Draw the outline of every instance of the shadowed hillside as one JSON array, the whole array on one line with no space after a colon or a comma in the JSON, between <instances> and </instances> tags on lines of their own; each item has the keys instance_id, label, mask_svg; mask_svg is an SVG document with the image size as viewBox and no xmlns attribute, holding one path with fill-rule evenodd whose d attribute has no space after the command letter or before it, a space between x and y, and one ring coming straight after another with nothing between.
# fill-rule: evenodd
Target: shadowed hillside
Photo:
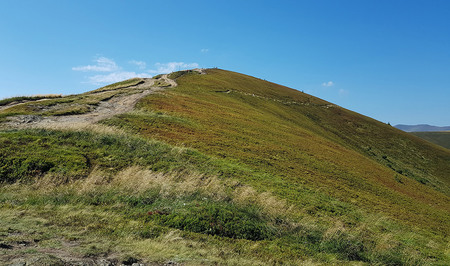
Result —
<instances>
[{"instance_id":1,"label":"shadowed hillside","mask_svg":"<svg viewBox=\"0 0 450 266\"><path fill-rule=\"evenodd\" d=\"M450 132L414 132L410 133L412 134L428 141L446 148L450 150Z\"/></svg>"},{"instance_id":2,"label":"shadowed hillside","mask_svg":"<svg viewBox=\"0 0 450 266\"><path fill-rule=\"evenodd\" d=\"M45 100L37 103L26 103L0 111L5 130L0 135L2 155L1 162L3 227L14 227L24 239L29 239L23 231L26 223L32 224L38 233L50 235L63 247L74 238L79 246L78 254L102 258L161 263L170 260L191 264L344 263L355 261L371 264L424 264L448 262L447 246L450 232L450 152L398 129L301 92L256 78L220 69L175 72L163 77L164 87L159 82L160 76L144 83L153 86L151 90L134 81L71 98L70 105L62 99L48 99L58 103L60 109L83 106L83 113L101 114L98 119L84 120L82 127L59 129L48 117L53 114L36 106L45 105ZM136 104L134 110L123 108L113 116L98 111L117 103L121 99L132 99ZM38 226L37 218L65 233L50 232ZM13 226L18 212L24 213L25 221ZM15 247L13 237L5 230L8 245ZM83 233L72 233L83 228ZM31 117L33 122L24 123Z\"/></svg>"}]
</instances>

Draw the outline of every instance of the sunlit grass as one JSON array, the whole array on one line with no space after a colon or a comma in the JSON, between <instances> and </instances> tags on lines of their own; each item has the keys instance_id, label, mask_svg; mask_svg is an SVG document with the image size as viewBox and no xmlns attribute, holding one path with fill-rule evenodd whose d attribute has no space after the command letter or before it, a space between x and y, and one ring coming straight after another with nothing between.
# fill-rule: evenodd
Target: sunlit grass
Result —
<instances>
[{"instance_id":1,"label":"sunlit grass","mask_svg":"<svg viewBox=\"0 0 450 266\"><path fill-rule=\"evenodd\" d=\"M151 138L156 138L178 145L186 145L216 157L237 160L254 169L263 169L294 186L300 184L326 191L326 193L370 211L383 212L405 222L448 233L447 223L448 203L448 180L450 153L437 150L410 136L389 126L359 115L302 93L243 75L217 70L209 70L209 75L185 75L178 79L179 86L163 94L150 95L139 102L140 116L124 115L104 122L109 125L115 125ZM273 184L273 180L253 180L253 185L270 187L278 196L295 201L297 197L293 191Z\"/></svg>"},{"instance_id":2,"label":"sunlit grass","mask_svg":"<svg viewBox=\"0 0 450 266\"><path fill-rule=\"evenodd\" d=\"M27 242L37 238L36 250L47 248L63 249L68 242L76 243L75 253L81 256L106 256L114 253L124 261L126 257L147 258L160 262L169 260L197 264L205 260L209 263L263 264L280 262L297 264L303 261L327 263L357 260L362 261L386 263L390 261L423 263L425 254L431 254L436 259L442 259L443 239L436 239L435 249L415 251L415 247L422 246L426 238L383 216L376 217L360 211L349 205L320 193L308 190L300 184L294 188L275 176L254 170L227 160L213 158L190 149L173 147L157 141L149 141L121 134L97 134L81 131L28 130L4 132L0 135L3 158L17 162L14 169L1 168L5 173L23 171L23 176L11 184L2 184L0 200L3 226L6 231L0 232L8 243L16 241L18 237ZM290 195L285 199L276 193L281 191ZM37 152L45 146L45 156ZM292 199L294 195L302 197L297 202ZM19 155L24 155L27 159L21 160ZM54 166L45 168L47 162ZM29 164L38 159L40 163ZM89 163L81 158L90 158ZM2 180L12 182L11 178Z\"/></svg>"},{"instance_id":3,"label":"sunlit grass","mask_svg":"<svg viewBox=\"0 0 450 266\"><path fill-rule=\"evenodd\" d=\"M119 115L94 125L80 123L64 128L54 125L51 129L0 131L0 235L5 243L31 242L32 248L20 251L34 257L47 249L68 251L80 257L114 257L117 261L178 262L195 265L204 264L256 265L279 264L348 264L353 263L411 265L445 264L448 258L450 153L384 124L291 89L240 74L214 69L203 75L192 72L176 72L171 75L179 85L164 92L153 94L141 100L134 111ZM87 111L83 109L126 92L120 88L137 85L142 79L133 79L99 89L90 93L18 105L0 112L0 119L16 114L61 115ZM47 264L56 263L51 257L41 257Z\"/></svg>"},{"instance_id":4,"label":"sunlit grass","mask_svg":"<svg viewBox=\"0 0 450 266\"><path fill-rule=\"evenodd\" d=\"M63 96L59 94L46 94L48 95L44 95L24 96L18 96L9 98L1 99L0 102L0 106L3 106L12 103L16 102L35 101L44 99L55 98L60 98Z\"/></svg>"}]
</instances>

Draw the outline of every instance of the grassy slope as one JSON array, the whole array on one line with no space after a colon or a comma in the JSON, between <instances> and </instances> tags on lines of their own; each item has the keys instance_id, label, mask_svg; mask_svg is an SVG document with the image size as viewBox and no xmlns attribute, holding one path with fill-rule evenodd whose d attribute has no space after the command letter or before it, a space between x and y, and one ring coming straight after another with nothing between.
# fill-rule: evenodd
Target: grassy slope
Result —
<instances>
[{"instance_id":1,"label":"grassy slope","mask_svg":"<svg viewBox=\"0 0 450 266\"><path fill-rule=\"evenodd\" d=\"M411 132L411 134L412 134L428 141L446 148L450 150L450 132Z\"/></svg>"},{"instance_id":2,"label":"grassy slope","mask_svg":"<svg viewBox=\"0 0 450 266\"><path fill-rule=\"evenodd\" d=\"M209 70L207 76L189 75L177 79L179 86L168 93L148 97L139 104L142 111L152 112L152 127L146 126L148 116L144 114L126 115L110 123L134 129L144 136L160 139L176 145L183 144L214 156L235 160L256 169L261 169L276 176L277 180L246 180L253 186L269 191L295 205L308 214L328 210L327 215L346 216L347 211L323 202L318 203L302 197L300 192L294 188L304 187L323 192L341 201L354 205L370 213L381 213L444 240L448 242L449 228L449 211L450 153L390 126L360 115L291 89L240 74L219 70ZM160 112L160 120L155 112ZM172 117L171 121L162 117Z\"/></svg>"},{"instance_id":3,"label":"grassy slope","mask_svg":"<svg viewBox=\"0 0 450 266\"><path fill-rule=\"evenodd\" d=\"M0 173L3 180L16 183L2 185L0 196L2 217L0 234L11 244L19 236L25 239L38 239L37 251L50 245L63 249L69 240L78 242L81 246L77 252L86 256L104 256L117 253L161 262L169 259L190 263L226 263L243 264L286 263L297 264L305 260L328 263L343 263L350 260L389 264L415 264L446 261L449 227L449 152L389 126L294 90L237 73L212 69L205 75L177 73L179 86L163 93L151 95L141 100L136 111L107 120L105 124L124 128L141 136L82 132L38 131L34 130L5 132L0 135L1 163ZM175 148L169 145L185 146L197 149ZM163 214L147 215L146 211L156 211ZM57 238L57 244L48 243Z\"/></svg>"},{"instance_id":4,"label":"grassy slope","mask_svg":"<svg viewBox=\"0 0 450 266\"><path fill-rule=\"evenodd\" d=\"M82 257L105 257L112 254L124 261L129 257L165 263L169 259L193 264L204 263L260 264L281 262L295 264L305 260L330 263L357 260L383 263L406 260L420 262L424 259L411 253L418 245L426 240L382 217L364 215L350 206L331 199L322 193L309 191L301 187L295 188L299 196L318 208L316 215L306 214L269 193L259 193L249 185L238 180L277 180L276 176L252 170L242 165L225 160L210 157L193 150L173 147L158 141L150 141L132 136L100 133L42 130L22 130L0 132L0 175L5 183L0 187L1 244L14 246L23 243L28 247L19 252L2 250L0 257L4 261L57 250L76 254ZM61 262L45 255L40 263L56 264ZM441 259L439 252L423 251L434 259ZM373 242L378 234L384 237ZM330 215L335 209L341 213ZM399 236L392 236L394 230ZM350 223L355 224L347 229Z\"/></svg>"},{"instance_id":5,"label":"grassy slope","mask_svg":"<svg viewBox=\"0 0 450 266\"><path fill-rule=\"evenodd\" d=\"M139 258L149 258L159 263L174 258L184 262L204 260L213 262L236 261L239 265L246 261L262 262L251 253L255 251L270 260L277 259L267 248L254 246L253 240L264 240L287 235L291 229L282 228L283 223L274 223L285 219L280 213L268 212L256 207L258 196L242 195L248 192L248 187L240 185L244 190L229 190L238 183L225 184L215 178L219 172L228 177L247 172L244 168L205 156L193 150L172 147L166 144L123 135L95 134L88 132L68 132L41 130L9 131L0 133L0 175L4 183L0 189L1 218L0 225L1 244L10 245L25 243L32 246L18 254L1 250L0 257L4 262L16 257L26 257L26 254L45 253L49 250L64 250L64 245L71 247L75 241L77 249L69 251L83 257L94 257L120 253L119 259L125 260L129 254ZM40 263L56 264L60 261L45 261ZM219 237L235 239L232 243ZM292 252L287 252L284 257L294 256ZM236 248L241 255L236 259ZM275 203L278 208L284 205ZM148 216L149 211L156 213Z\"/></svg>"},{"instance_id":6,"label":"grassy slope","mask_svg":"<svg viewBox=\"0 0 450 266\"><path fill-rule=\"evenodd\" d=\"M148 97L140 103L140 109L148 111L158 111L190 123L169 121L153 117L155 126L147 126L146 115L124 115L121 121L138 130L144 136L155 137L174 144L184 144L214 156L232 159L279 176L288 184L302 184L323 191L343 201L353 203L368 211L380 211L401 221L448 235L450 156L448 151L436 148L417 138L387 125L338 107L329 107L328 103L297 91L240 74L219 70L209 70L207 75L190 75L178 79L179 86L168 93ZM281 188L277 194L295 204L301 205L295 194L288 194Z\"/></svg>"}]
</instances>

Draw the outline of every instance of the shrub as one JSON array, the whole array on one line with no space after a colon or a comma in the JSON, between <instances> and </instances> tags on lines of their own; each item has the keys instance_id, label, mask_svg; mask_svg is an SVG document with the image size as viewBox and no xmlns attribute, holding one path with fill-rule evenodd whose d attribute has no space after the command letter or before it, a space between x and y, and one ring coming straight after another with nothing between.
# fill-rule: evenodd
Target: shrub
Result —
<instances>
[{"instance_id":1,"label":"shrub","mask_svg":"<svg viewBox=\"0 0 450 266\"><path fill-rule=\"evenodd\" d=\"M275 233L274 228L267 223L254 208L248 207L239 207L231 204L216 202L209 202L207 203L195 204L183 210L178 210L169 214L153 215L149 218L157 220L160 224L178 229L207 234L239 239L257 240L270 239Z\"/></svg>"},{"instance_id":2,"label":"shrub","mask_svg":"<svg viewBox=\"0 0 450 266\"><path fill-rule=\"evenodd\" d=\"M48 161L44 158L28 157L30 158L20 158L15 157L11 158L0 158L0 182L12 183L20 179L28 179L32 177L41 176L46 173L55 166L54 163Z\"/></svg>"}]
</instances>

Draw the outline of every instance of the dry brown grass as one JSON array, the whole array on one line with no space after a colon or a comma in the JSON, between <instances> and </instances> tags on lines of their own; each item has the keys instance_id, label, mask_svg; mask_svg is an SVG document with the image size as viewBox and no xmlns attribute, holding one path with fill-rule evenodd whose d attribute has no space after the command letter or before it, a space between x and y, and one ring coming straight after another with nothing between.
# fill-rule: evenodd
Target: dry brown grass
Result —
<instances>
[{"instance_id":1,"label":"dry brown grass","mask_svg":"<svg viewBox=\"0 0 450 266\"><path fill-rule=\"evenodd\" d=\"M231 198L234 203L246 205L253 204L258 206L267 214L276 216L290 214L298 212L292 205L288 205L285 200L278 199L269 192L258 193L255 189L248 185L242 184L235 180L221 180L216 177L193 172L178 172L166 173L156 172L137 166L130 166L130 167L114 175L112 175L96 169L85 179L76 181L73 185L80 188L79 192L95 191L100 187L104 189L109 189L118 188L136 194L155 188L159 189L161 196L166 197L170 195L176 195L179 197L188 196L198 192L214 200L221 201L227 198ZM51 181L49 178L49 182L41 181L39 184L47 187Z\"/></svg>"},{"instance_id":2,"label":"dry brown grass","mask_svg":"<svg viewBox=\"0 0 450 266\"><path fill-rule=\"evenodd\" d=\"M272 217L277 216L292 216L301 212L300 210L273 195L269 192L259 192L250 186L243 184L235 180L222 180L214 176L210 176L194 172L173 172L169 173L155 172L144 168L140 166L131 166L126 169L115 174L108 173L97 168L93 169L87 178L76 180L67 180L55 179L50 173L35 182L33 186L36 189L52 189L65 187L69 189L76 189L80 194L99 190L118 189L128 193L137 195L151 189L158 189L160 196L165 197L176 195L179 197L189 196L198 193L216 201L221 201L229 199L233 202L240 205L256 205L264 213Z\"/></svg>"}]
</instances>

